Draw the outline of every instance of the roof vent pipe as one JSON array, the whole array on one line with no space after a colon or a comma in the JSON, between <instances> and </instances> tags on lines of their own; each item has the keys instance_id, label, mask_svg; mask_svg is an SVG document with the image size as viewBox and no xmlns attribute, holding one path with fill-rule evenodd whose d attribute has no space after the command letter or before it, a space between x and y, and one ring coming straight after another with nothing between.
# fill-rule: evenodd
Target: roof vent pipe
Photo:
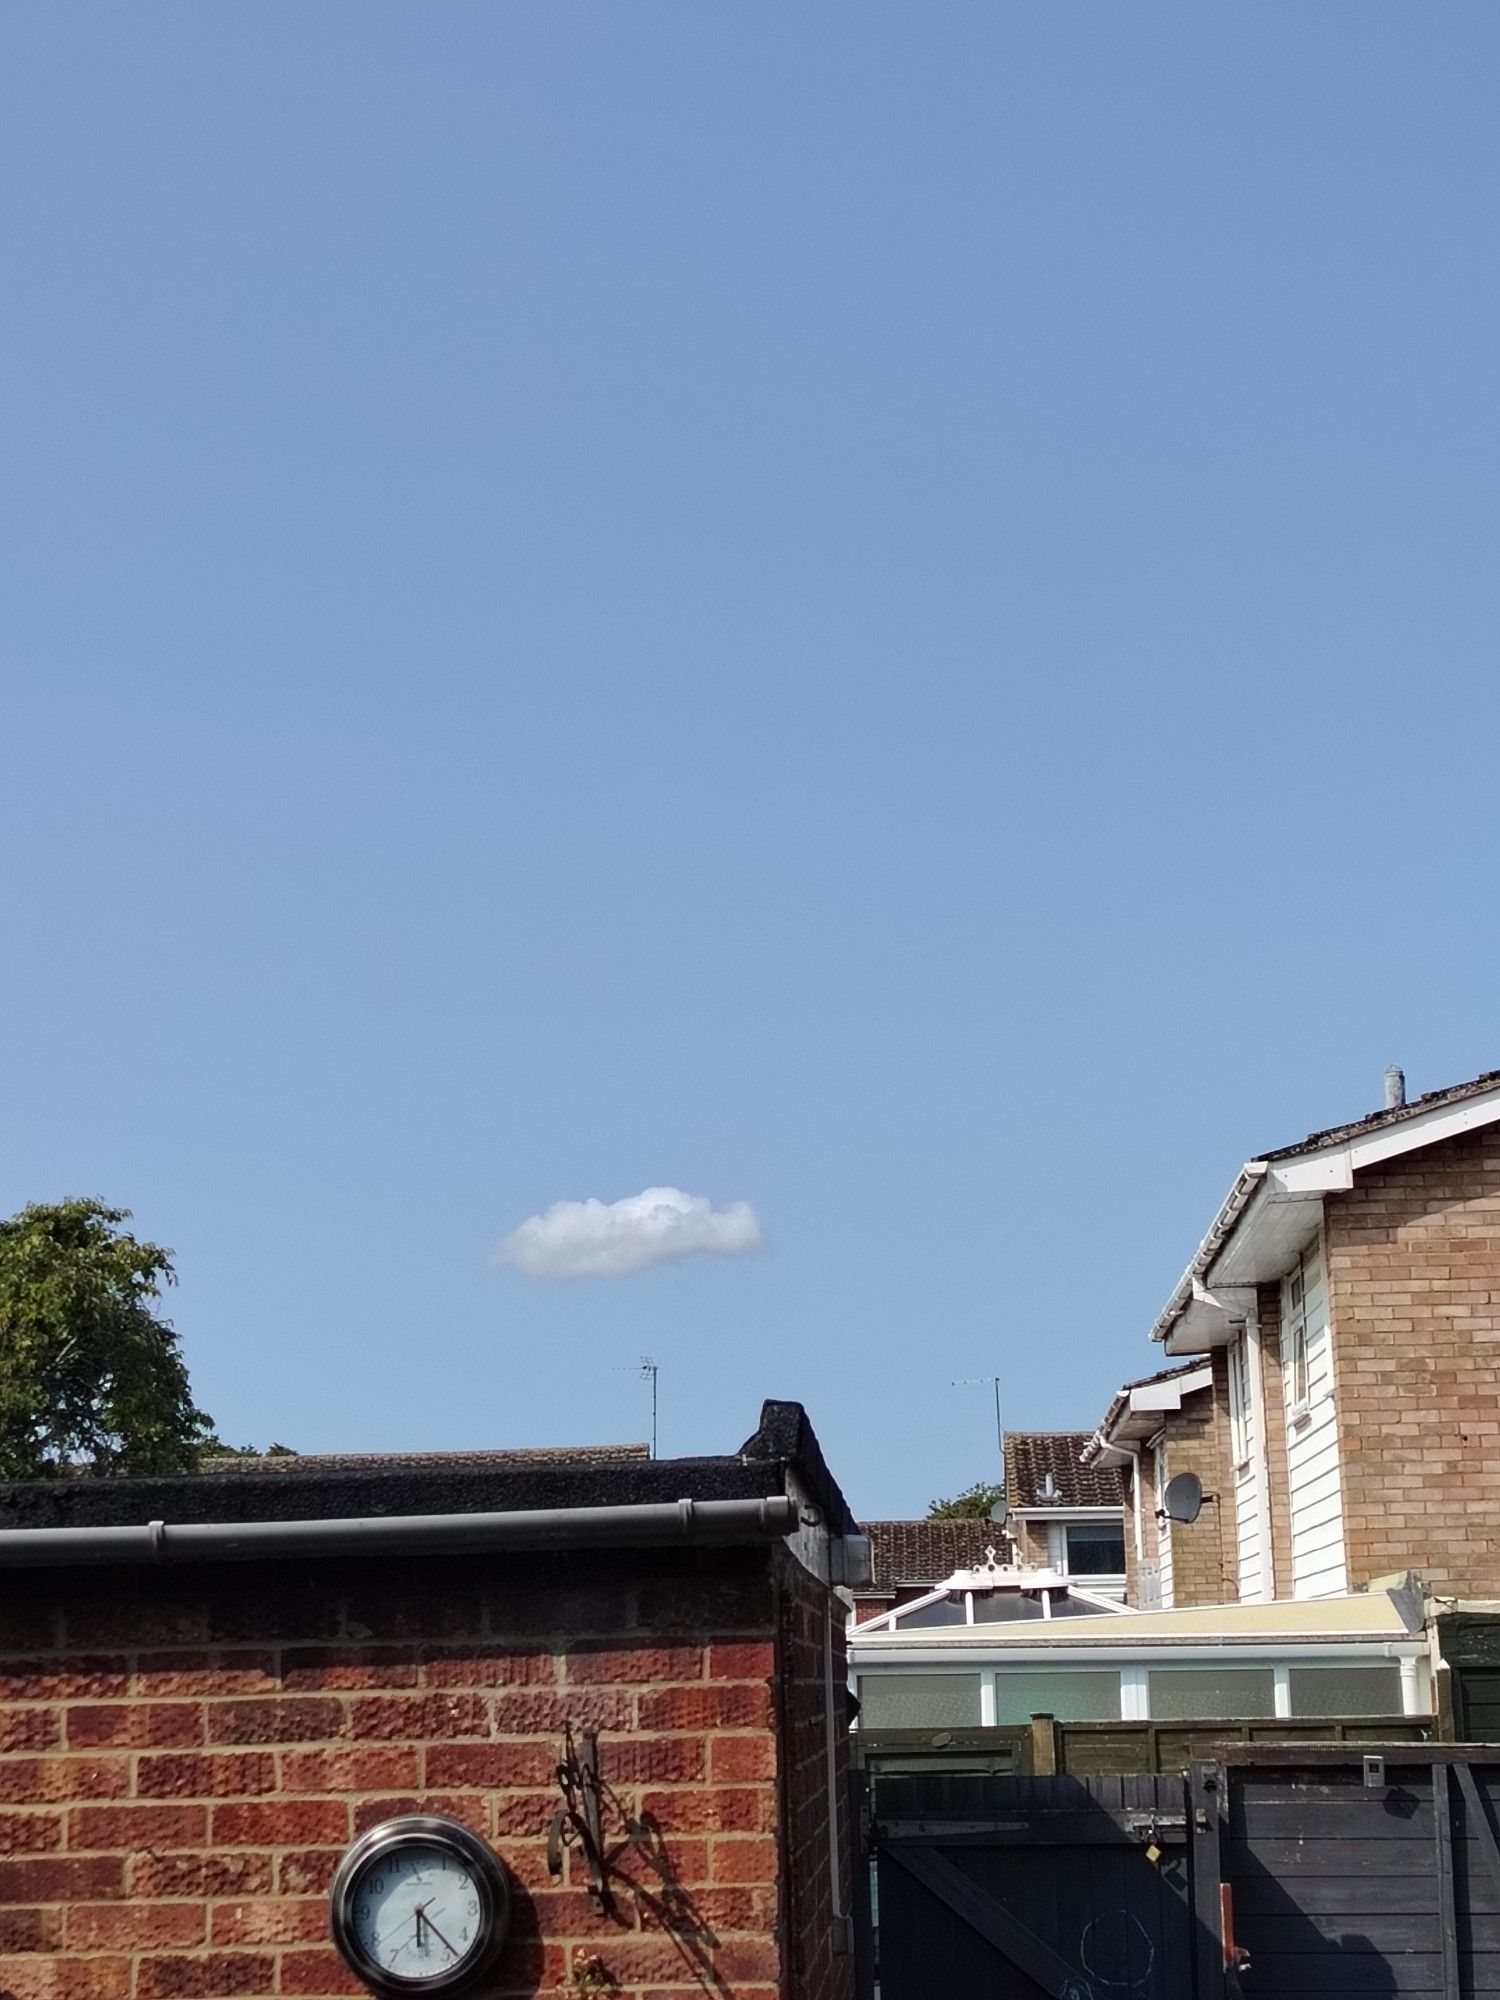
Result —
<instances>
[{"instance_id":1,"label":"roof vent pipe","mask_svg":"<svg viewBox=\"0 0 1500 2000\"><path fill-rule=\"evenodd\" d=\"M1403 1108L1406 1102L1406 1084L1403 1070L1398 1066L1388 1066L1384 1072L1384 1089L1385 1109L1392 1110Z\"/></svg>"}]
</instances>

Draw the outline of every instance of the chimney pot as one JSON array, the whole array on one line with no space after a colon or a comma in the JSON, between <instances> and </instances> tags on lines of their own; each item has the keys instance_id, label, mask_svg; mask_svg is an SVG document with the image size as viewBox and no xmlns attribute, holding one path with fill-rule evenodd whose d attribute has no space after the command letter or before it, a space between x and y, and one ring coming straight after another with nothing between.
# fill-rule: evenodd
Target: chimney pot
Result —
<instances>
[{"instance_id":1,"label":"chimney pot","mask_svg":"<svg viewBox=\"0 0 1500 2000\"><path fill-rule=\"evenodd\" d=\"M1384 1073L1384 1088L1385 1108L1392 1110L1404 1107L1406 1100L1406 1084L1403 1070L1398 1066L1389 1066Z\"/></svg>"}]
</instances>

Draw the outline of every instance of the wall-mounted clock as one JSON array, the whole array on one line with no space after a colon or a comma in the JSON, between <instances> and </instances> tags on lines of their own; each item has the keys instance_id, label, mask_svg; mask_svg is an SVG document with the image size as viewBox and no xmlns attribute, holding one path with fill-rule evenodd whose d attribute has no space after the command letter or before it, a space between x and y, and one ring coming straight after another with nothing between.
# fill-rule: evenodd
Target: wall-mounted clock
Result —
<instances>
[{"instance_id":1,"label":"wall-mounted clock","mask_svg":"<svg viewBox=\"0 0 1500 2000\"><path fill-rule=\"evenodd\" d=\"M454 1993L476 1982L493 1966L503 1946L509 1921L510 1891L504 1867L486 1844L464 1826L438 1816L414 1815L394 1818L370 1830L346 1852L330 1890L333 1940L347 1965L375 1994L396 1997Z\"/></svg>"}]
</instances>

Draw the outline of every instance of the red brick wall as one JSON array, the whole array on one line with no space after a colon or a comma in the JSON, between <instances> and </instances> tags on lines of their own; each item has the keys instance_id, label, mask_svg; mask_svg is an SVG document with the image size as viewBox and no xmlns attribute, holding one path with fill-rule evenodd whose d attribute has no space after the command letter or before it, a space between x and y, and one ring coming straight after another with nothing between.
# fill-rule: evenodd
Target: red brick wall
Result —
<instances>
[{"instance_id":1,"label":"red brick wall","mask_svg":"<svg viewBox=\"0 0 1500 2000\"><path fill-rule=\"evenodd\" d=\"M1438 1591L1471 1596L1500 1595L1500 1136L1492 1127L1358 1173L1354 1189L1325 1202L1325 1228L1332 1323L1332 1354L1351 1588L1411 1565Z\"/></svg>"},{"instance_id":2,"label":"red brick wall","mask_svg":"<svg viewBox=\"0 0 1500 2000\"><path fill-rule=\"evenodd\" d=\"M783 1557L779 1566L782 1675L779 1688L782 1755L782 1855L788 1888L786 1914L790 1988L799 2000L847 2000L852 1992L852 1963L839 1919L852 1909L852 1873L849 1826L847 1665L845 1623L841 1607L801 1569ZM827 1726L830 1645L835 1757L831 1800ZM837 1912L829 1842L835 1841L838 1873Z\"/></svg>"},{"instance_id":3,"label":"red brick wall","mask_svg":"<svg viewBox=\"0 0 1500 2000\"><path fill-rule=\"evenodd\" d=\"M820 1828L811 1768L811 1629L819 1595L782 1554L749 1551L641 1560L634 1570L560 1558L545 1565L276 1566L124 1577L47 1573L8 1588L0 1624L0 2000L171 2000L171 1996L340 1995L358 1991L328 1942L326 1885L351 1837L397 1812L437 1810L470 1824L493 1844L513 1874L515 1927L493 1992L508 1995L604 1990L678 2000L710 1992L728 2000L841 2000L846 1988L819 1943L824 1911L779 1865L812 1853ZM648 1851L623 1853L615 1918L591 1911L575 1854L560 1885L547 1876L544 1833L558 1800L552 1774L566 1721L600 1729L601 1770L626 1815L646 1822Z\"/></svg>"}]
</instances>

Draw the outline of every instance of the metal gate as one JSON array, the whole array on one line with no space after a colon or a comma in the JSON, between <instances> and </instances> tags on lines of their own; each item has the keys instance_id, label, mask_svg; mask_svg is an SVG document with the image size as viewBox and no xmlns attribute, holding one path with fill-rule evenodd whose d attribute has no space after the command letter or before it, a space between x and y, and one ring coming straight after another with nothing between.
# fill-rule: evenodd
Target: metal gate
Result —
<instances>
[{"instance_id":1,"label":"metal gate","mask_svg":"<svg viewBox=\"0 0 1500 2000\"><path fill-rule=\"evenodd\" d=\"M940 1773L876 1778L865 1809L872 1864L865 1991L884 2000L936 2000L946 1995L1005 2000L1218 2000L1223 1990L1220 1926L1218 1812L1212 1771L1194 1777L994 1777Z\"/></svg>"}]
</instances>

